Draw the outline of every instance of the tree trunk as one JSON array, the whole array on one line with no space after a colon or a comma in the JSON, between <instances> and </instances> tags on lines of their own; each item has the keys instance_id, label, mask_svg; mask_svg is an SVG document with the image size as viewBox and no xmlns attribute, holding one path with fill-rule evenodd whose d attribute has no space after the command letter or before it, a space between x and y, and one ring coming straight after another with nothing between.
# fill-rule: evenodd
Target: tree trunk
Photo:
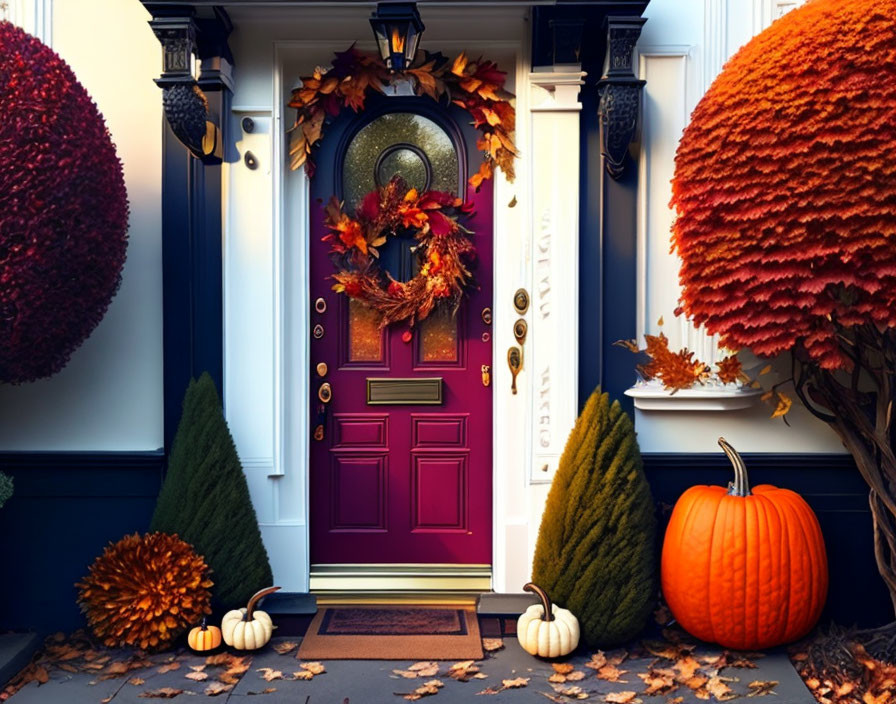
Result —
<instances>
[{"instance_id":1,"label":"tree trunk","mask_svg":"<svg viewBox=\"0 0 896 704\"><path fill-rule=\"evenodd\" d=\"M867 328L843 330L844 351L852 358L855 368L846 373L822 369L812 362L798 363L798 372L795 376L796 391L805 405L813 414L826 421L839 436L870 489L869 500L873 522L875 555L879 571L889 591L896 615L896 458L891 420L896 373L896 347L890 332L883 333Z\"/></svg>"}]
</instances>

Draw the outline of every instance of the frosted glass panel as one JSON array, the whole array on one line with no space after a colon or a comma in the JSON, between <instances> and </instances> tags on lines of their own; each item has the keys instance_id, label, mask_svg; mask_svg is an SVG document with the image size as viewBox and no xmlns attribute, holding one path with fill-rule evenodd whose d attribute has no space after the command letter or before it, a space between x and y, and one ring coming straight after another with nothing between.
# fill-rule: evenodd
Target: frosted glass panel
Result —
<instances>
[{"instance_id":1,"label":"frosted glass panel","mask_svg":"<svg viewBox=\"0 0 896 704\"><path fill-rule=\"evenodd\" d=\"M348 362L380 362L383 357L382 345L383 341L383 333L379 326L381 315L373 309L354 299L349 299L348 320Z\"/></svg>"},{"instance_id":2,"label":"frosted glass panel","mask_svg":"<svg viewBox=\"0 0 896 704\"><path fill-rule=\"evenodd\" d=\"M458 335L457 316L453 314L448 306L438 306L427 318L420 322L420 361L429 364L441 362L458 362Z\"/></svg>"},{"instance_id":3,"label":"frosted glass panel","mask_svg":"<svg viewBox=\"0 0 896 704\"><path fill-rule=\"evenodd\" d=\"M399 174L411 185L419 189L428 188L458 194L459 166L458 157L450 137L437 123L421 115L405 112L395 112L380 116L364 127L354 136L347 150L343 167L343 195L347 209L354 209L366 193L374 189L378 183L385 184L394 174Z\"/></svg>"}]
</instances>

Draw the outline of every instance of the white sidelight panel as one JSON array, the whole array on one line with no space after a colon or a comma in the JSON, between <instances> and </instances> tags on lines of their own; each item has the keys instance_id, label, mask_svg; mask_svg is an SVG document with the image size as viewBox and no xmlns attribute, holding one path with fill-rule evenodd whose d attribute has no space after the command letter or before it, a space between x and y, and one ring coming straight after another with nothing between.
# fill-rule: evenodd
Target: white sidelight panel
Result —
<instances>
[{"instance_id":1,"label":"white sidelight panel","mask_svg":"<svg viewBox=\"0 0 896 704\"><path fill-rule=\"evenodd\" d=\"M524 350L524 361L532 402L532 416L529 422L532 453L529 478L532 483L551 482L568 435L577 417L578 375L578 252L579 230L580 118L581 103L578 98L584 75L580 70L558 70L548 67L530 73L532 186L531 303L527 316L529 328Z\"/></svg>"}]
</instances>

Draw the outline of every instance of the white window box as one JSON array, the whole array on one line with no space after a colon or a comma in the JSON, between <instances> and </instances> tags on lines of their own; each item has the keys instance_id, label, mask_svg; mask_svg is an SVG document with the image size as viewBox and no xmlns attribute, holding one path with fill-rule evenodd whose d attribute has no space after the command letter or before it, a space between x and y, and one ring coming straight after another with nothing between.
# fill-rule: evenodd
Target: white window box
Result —
<instances>
[{"instance_id":1,"label":"white window box","mask_svg":"<svg viewBox=\"0 0 896 704\"><path fill-rule=\"evenodd\" d=\"M624 393L633 398L635 408L644 411L727 411L744 409L753 406L762 394L762 390L749 388L732 384L708 384L689 389L683 389L673 393L665 389L657 382L638 382Z\"/></svg>"}]
</instances>

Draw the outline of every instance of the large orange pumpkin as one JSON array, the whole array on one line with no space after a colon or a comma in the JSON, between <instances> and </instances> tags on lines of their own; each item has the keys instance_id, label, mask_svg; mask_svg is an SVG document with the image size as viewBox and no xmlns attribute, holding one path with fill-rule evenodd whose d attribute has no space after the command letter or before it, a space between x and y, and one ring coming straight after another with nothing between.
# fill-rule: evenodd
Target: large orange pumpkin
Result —
<instances>
[{"instance_id":1,"label":"large orange pumpkin","mask_svg":"<svg viewBox=\"0 0 896 704\"><path fill-rule=\"evenodd\" d=\"M826 599L828 583L827 558L819 524L809 505L795 492L768 485L756 486L751 493L744 461L722 437L718 441L734 466L735 479L727 489L719 486L694 486L687 490L675 505L663 544L661 572L663 593L670 610L683 628L696 637L733 649L754 650L790 642L806 634L818 620Z\"/></svg>"}]
</instances>

